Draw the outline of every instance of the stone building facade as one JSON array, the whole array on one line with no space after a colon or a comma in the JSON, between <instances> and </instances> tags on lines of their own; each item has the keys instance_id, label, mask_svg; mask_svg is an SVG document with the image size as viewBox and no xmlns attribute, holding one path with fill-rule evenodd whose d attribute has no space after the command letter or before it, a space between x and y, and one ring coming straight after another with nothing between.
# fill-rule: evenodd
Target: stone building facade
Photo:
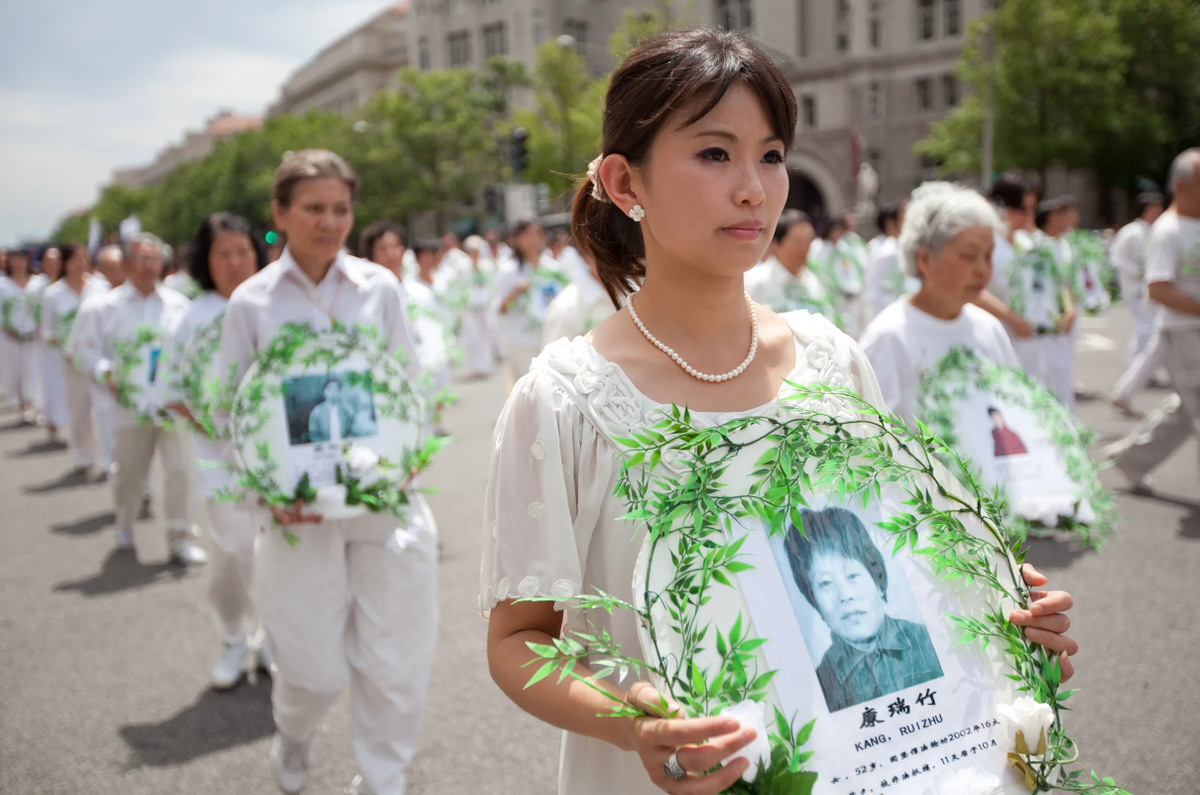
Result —
<instances>
[{"instance_id":1,"label":"stone building facade","mask_svg":"<svg viewBox=\"0 0 1200 795\"><path fill-rule=\"evenodd\" d=\"M396 86L398 72L410 65L410 36L411 16L409 2L397 2L330 44L293 73L280 89L280 97L268 108L268 115L301 114L312 109L317 109L349 114L366 104L378 91Z\"/></svg>"},{"instance_id":2,"label":"stone building facade","mask_svg":"<svg viewBox=\"0 0 1200 795\"><path fill-rule=\"evenodd\" d=\"M154 186L180 164L199 160L205 157L218 142L246 130L259 128L262 124L262 117L237 115L229 111L222 111L208 120L203 130L187 132L183 140L162 150L149 165L119 169L113 172L112 183L134 188Z\"/></svg>"}]
</instances>

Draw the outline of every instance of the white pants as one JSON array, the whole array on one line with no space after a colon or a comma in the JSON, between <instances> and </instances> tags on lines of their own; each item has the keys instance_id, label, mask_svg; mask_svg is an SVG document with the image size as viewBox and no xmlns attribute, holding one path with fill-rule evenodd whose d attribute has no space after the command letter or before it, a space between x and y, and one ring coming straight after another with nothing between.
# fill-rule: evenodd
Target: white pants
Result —
<instances>
[{"instance_id":1,"label":"white pants","mask_svg":"<svg viewBox=\"0 0 1200 795\"><path fill-rule=\"evenodd\" d=\"M488 308L468 308L462 318L460 336L465 355L465 366L470 374L487 375L491 373L494 366L493 339L488 320Z\"/></svg>"},{"instance_id":2,"label":"white pants","mask_svg":"<svg viewBox=\"0 0 1200 795\"><path fill-rule=\"evenodd\" d=\"M59 347L43 344L38 346L37 355L39 365L42 400L42 414L47 424L55 429L66 428L70 421L70 415L62 367L62 352Z\"/></svg>"},{"instance_id":3,"label":"white pants","mask_svg":"<svg viewBox=\"0 0 1200 795\"><path fill-rule=\"evenodd\" d=\"M1069 334L1056 334L1024 338L1011 338L1020 365L1024 372L1054 393L1063 404L1073 411L1075 407L1074 380L1074 355L1073 336Z\"/></svg>"},{"instance_id":4,"label":"white pants","mask_svg":"<svg viewBox=\"0 0 1200 795\"><path fill-rule=\"evenodd\" d=\"M94 384L90 384L93 416L96 428L99 454L97 464L98 468L103 472L109 472L113 465L115 442L114 417L116 406L114 398L108 390Z\"/></svg>"},{"instance_id":5,"label":"white pants","mask_svg":"<svg viewBox=\"0 0 1200 795\"><path fill-rule=\"evenodd\" d=\"M89 381L73 367L70 362L60 357L59 364L66 397L68 412L69 440L74 465L78 467L89 467L93 462L95 446L93 413L92 387Z\"/></svg>"},{"instance_id":6,"label":"white pants","mask_svg":"<svg viewBox=\"0 0 1200 795\"><path fill-rule=\"evenodd\" d=\"M1113 397L1124 402L1129 400L1135 392L1145 387L1156 369L1163 364L1163 354L1156 327L1156 319L1153 305L1145 296L1140 280L1130 279L1122 275L1120 279L1122 301L1128 308L1134 322L1135 333L1131 345L1131 358L1129 366L1115 386Z\"/></svg>"},{"instance_id":7,"label":"white pants","mask_svg":"<svg viewBox=\"0 0 1200 795\"><path fill-rule=\"evenodd\" d=\"M190 516L190 469L192 462L185 457L181 432L149 424L133 424L115 428L114 462L112 472L115 508L118 529L131 531L144 493L151 460L157 450L164 477L164 508L168 541L174 543L194 540L197 533Z\"/></svg>"},{"instance_id":8,"label":"white pants","mask_svg":"<svg viewBox=\"0 0 1200 795\"><path fill-rule=\"evenodd\" d=\"M0 381L11 399L15 400L26 406L32 406L36 398L36 371L33 352L34 345L30 342L19 343L0 333Z\"/></svg>"},{"instance_id":9,"label":"white pants","mask_svg":"<svg viewBox=\"0 0 1200 795\"><path fill-rule=\"evenodd\" d=\"M267 529L257 545L256 604L279 671L273 679L274 716L279 733L294 741L309 741L344 686L350 683L351 741L362 776L376 795L401 795L405 789L405 768L416 751L436 638L436 529L424 501L416 500L408 531L416 536L402 549L394 518L380 515L292 527L299 543L290 547L278 528Z\"/></svg>"},{"instance_id":10,"label":"white pants","mask_svg":"<svg viewBox=\"0 0 1200 795\"><path fill-rule=\"evenodd\" d=\"M205 501L209 533L212 539L212 553L209 565L210 582L207 594L220 630L227 639L244 639L257 631L252 598L255 541L257 536L258 522L255 512L240 504L209 499Z\"/></svg>"},{"instance_id":11,"label":"white pants","mask_svg":"<svg viewBox=\"0 0 1200 795\"><path fill-rule=\"evenodd\" d=\"M1143 477L1165 460L1193 435L1200 435L1200 330L1183 331L1164 331L1160 333L1165 362L1176 393L1170 396L1127 437L1109 448L1126 472Z\"/></svg>"}]
</instances>

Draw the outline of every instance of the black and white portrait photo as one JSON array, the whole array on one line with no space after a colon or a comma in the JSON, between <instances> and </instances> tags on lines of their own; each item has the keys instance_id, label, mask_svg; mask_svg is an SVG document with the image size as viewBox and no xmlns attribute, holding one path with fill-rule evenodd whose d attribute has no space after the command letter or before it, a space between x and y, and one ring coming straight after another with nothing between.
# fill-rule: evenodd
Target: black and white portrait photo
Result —
<instances>
[{"instance_id":1,"label":"black and white portrait photo","mask_svg":"<svg viewBox=\"0 0 1200 795\"><path fill-rule=\"evenodd\" d=\"M305 375L285 379L283 385L284 398L290 445L339 443L346 440L375 436L378 430L373 399L361 376L347 373L332 373L323 375Z\"/></svg>"},{"instance_id":2,"label":"black and white portrait photo","mask_svg":"<svg viewBox=\"0 0 1200 795\"><path fill-rule=\"evenodd\" d=\"M786 564L785 577L791 579L801 599L792 601L811 658L815 663L818 680L830 712L836 712L941 677L943 672L929 634L901 570L885 557L856 513L843 507L828 507L822 510L801 510L803 530L792 525L782 543Z\"/></svg>"}]
</instances>

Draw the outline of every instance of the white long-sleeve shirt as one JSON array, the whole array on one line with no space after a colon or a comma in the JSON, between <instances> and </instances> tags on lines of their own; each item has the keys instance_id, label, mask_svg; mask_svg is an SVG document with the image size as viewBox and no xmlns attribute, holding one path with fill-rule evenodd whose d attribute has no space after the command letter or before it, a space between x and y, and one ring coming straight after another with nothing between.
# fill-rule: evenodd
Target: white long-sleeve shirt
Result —
<instances>
[{"instance_id":1,"label":"white long-sleeve shirt","mask_svg":"<svg viewBox=\"0 0 1200 795\"><path fill-rule=\"evenodd\" d=\"M61 279L46 288L42 296L41 326L40 337L46 343L60 348L66 343L62 336L64 319L72 312L77 312L88 289L86 281L80 294L76 294L69 286L65 279Z\"/></svg>"},{"instance_id":2,"label":"white long-sleeve shirt","mask_svg":"<svg viewBox=\"0 0 1200 795\"><path fill-rule=\"evenodd\" d=\"M188 308L189 302L183 295L160 284L148 295L144 295L129 281L122 286L85 300L76 319L67 352L75 358L76 364L84 374L103 385L112 369L117 344L134 340L141 325L151 326L163 332L164 340L166 332ZM113 424L119 426L136 423L134 415L125 407L118 405Z\"/></svg>"}]
</instances>

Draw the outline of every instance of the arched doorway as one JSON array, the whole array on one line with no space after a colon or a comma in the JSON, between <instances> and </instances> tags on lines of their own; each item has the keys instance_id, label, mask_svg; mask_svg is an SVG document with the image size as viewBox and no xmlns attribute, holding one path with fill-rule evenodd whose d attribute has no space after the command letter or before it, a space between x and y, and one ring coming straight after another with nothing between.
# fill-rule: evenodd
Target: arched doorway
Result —
<instances>
[{"instance_id":1,"label":"arched doorway","mask_svg":"<svg viewBox=\"0 0 1200 795\"><path fill-rule=\"evenodd\" d=\"M810 216L816 223L827 217L828 213L824 197L820 189L812 179L802 171L792 168L789 172L789 193L785 208L801 210Z\"/></svg>"}]
</instances>

